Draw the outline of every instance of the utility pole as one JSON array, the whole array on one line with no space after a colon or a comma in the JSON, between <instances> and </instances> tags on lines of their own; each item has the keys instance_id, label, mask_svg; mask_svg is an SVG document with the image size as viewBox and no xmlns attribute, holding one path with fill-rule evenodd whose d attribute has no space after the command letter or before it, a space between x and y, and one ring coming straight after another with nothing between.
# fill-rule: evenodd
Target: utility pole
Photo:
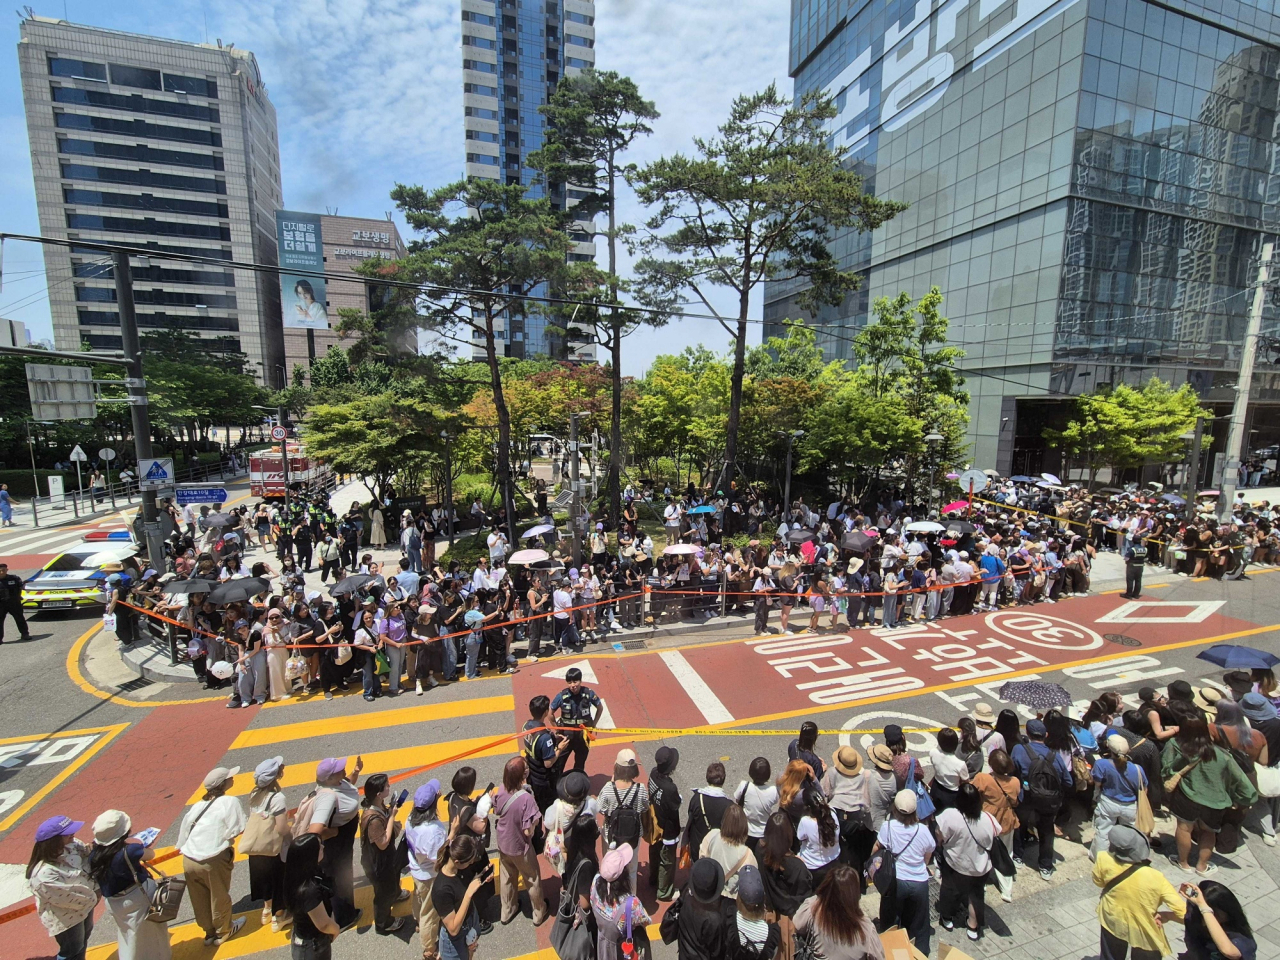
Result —
<instances>
[{"instance_id":1,"label":"utility pole","mask_svg":"<svg viewBox=\"0 0 1280 960\"><path fill-rule=\"evenodd\" d=\"M1197 417L1189 456L1185 498L1188 504L1194 505L1198 491L1201 453L1205 418Z\"/></svg>"},{"instance_id":2,"label":"utility pole","mask_svg":"<svg viewBox=\"0 0 1280 960\"><path fill-rule=\"evenodd\" d=\"M122 350L127 365L126 380L140 481L142 460L152 458L151 428L135 308L129 253L116 249L113 254L117 304L121 330ZM151 566L158 570L164 569L165 557L154 490L140 490L144 537Z\"/></svg>"},{"instance_id":3,"label":"utility pole","mask_svg":"<svg viewBox=\"0 0 1280 960\"><path fill-rule=\"evenodd\" d=\"M277 423L285 433L281 441L283 472L284 494L284 513L287 523L290 517L290 470L288 442L288 428L285 422L286 409L281 404L277 408Z\"/></svg>"},{"instance_id":4,"label":"utility pole","mask_svg":"<svg viewBox=\"0 0 1280 960\"><path fill-rule=\"evenodd\" d=\"M571 550L574 567L581 566L581 542L579 520L581 510L580 497L580 468L578 446L578 413L570 413L569 436L567 455L569 459L569 468L572 497L570 505Z\"/></svg>"},{"instance_id":5,"label":"utility pole","mask_svg":"<svg viewBox=\"0 0 1280 960\"><path fill-rule=\"evenodd\" d=\"M1240 372L1230 421L1223 474L1217 510L1220 523L1231 519L1246 434L1245 430L1253 370L1259 336L1274 241L1268 240L1263 243L1256 284L1242 351Z\"/></svg>"},{"instance_id":6,"label":"utility pole","mask_svg":"<svg viewBox=\"0 0 1280 960\"><path fill-rule=\"evenodd\" d=\"M451 548L454 543L454 512L452 478L451 449L450 444L453 437L447 430L441 430L441 436L445 444L445 475L446 503L445 508L447 521L449 544Z\"/></svg>"}]
</instances>

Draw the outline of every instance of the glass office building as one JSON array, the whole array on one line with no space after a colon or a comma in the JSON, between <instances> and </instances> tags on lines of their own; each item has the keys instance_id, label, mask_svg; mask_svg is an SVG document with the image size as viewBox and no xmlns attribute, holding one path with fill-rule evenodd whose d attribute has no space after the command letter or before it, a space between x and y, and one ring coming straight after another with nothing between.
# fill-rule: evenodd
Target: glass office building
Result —
<instances>
[{"instance_id":1,"label":"glass office building","mask_svg":"<svg viewBox=\"0 0 1280 960\"><path fill-rule=\"evenodd\" d=\"M1263 238L1275 234L1280 186L1275 143L1280 94L1280 21L1271 3L1120 0L793 0L790 54L797 96L819 88L836 96L840 115L830 126L875 195L910 202L910 209L870 235L849 235L837 240L842 262L866 274L863 291L814 318L831 356L844 358L875 297L906 291L919 298L934 284L943 289L952 338L967 351L973 463L1009 474L1061 470L1061 454L1043 441L1043 428L1062 423L1069 397L1111 384L1137 385L1155 374L1176 385L1189 381L1209 404L1230 410ZM1265 350L1256 364L1248 449L1258 450L1280 441L1280 375ZM776 283L766 292L766 321L807 316L794 305L795 288ZM1277 311L1268 297L1261 329L1275 334Z\"/></svg>"},{"instance_id":2,"label":"glass office building","mask_svg":"<svg viewBox=\"0 0 1280 960\"><path fill-rule=\"evenodd\" d=\"M595 66L595 5L593 0L461 0L466 158L466 175L527 185L530 197L541 197L544 191L526 158L543 145L545 119L538 108L546 104L560 78ZM504 319L502 333L506 355L516 357L546 356L594 362L594 345L548 335L547 318L533 308ZM593 261L596 249L589 224L572 235L576 242L571 258ZM578 203L571 190L560 189L551 199L562 209ZM473 356L479 360L486 354L482 338L473 347ZM548 291L539 288L533 293L544 296Z\"/></svg>"}]
</instances>

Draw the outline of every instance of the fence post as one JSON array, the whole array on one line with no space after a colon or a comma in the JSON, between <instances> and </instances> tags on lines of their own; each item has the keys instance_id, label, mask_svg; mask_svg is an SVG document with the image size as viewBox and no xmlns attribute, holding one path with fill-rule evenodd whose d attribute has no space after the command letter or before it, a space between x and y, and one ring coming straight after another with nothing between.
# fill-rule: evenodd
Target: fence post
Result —
<instances>
[{"instance_id":1,"label":"fence post","mask_svg":"<svg viewBox=\"0 0 1280 960\"><path fill-rule=\"evenodd\" d=\"M722 567L721 573L720 592L720 617L724 618L727 614L727 570Z\"/></svg>"},{"instance_id":2,"label":"fence post","mask_svg":"<svg viewBox=\"0 0 1280 960\"><path fill-rule=\"evenodd\" d=\"M114 486L109 482L107 485L108 494L110 498L113 512L117 511L117 506L115 497Z\"/></svg>"},{"instance_id":3,"label":"fence post","mask_svg":"<svg viewBox=\"0 0 1280 960\"><path fill-rule=\"evenodd\" d=\"M170 661L170 665L176 665L178 661L177 640L177 634L175 626L171 623L166 622L165 625L169 649Z\"/></svg>"},{"instance_id":4,"label":"fence post","mask_svg":"<svg viewBox=\"0 0 1280 960\"><path fill-rule=\"evenodd\" d=\"M37 503L38 499L38 488L37 493L32 497L31 504L33 516L33 526L37 528L39 527Z\"/></svg>"},{"instance_id":5,"label":"fence post","mask_svg":"<svg viewBox=\"0 0 1280 960\"><path fill-rule=\"evenodd\" d=\"M79 507L79 501L78 494L71 497L72 501L73 508L73 512L76 518L79 518L80 514Z\"/></svg>"}]
</instances>

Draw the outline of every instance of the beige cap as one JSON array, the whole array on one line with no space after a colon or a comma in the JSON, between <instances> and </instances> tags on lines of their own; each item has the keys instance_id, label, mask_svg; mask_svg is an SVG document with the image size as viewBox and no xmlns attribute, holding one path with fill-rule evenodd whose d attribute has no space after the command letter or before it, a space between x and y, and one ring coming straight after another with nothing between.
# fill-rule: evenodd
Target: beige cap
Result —
<instances>
[{"instance_id":1,"label":"beige cap","mask_svg":"<svg viewBox=\"0 0 1280 960\"><path fill-rule=\"evenodd\" d=\"M895 809L904 814L915 814L917 810L917 798L915 792L907 789L896 792L893 803Z\"/></svg>"},{"instance_id":2,"label":"beige cap","mask_svg":"<svg viewBox=\"0 0 1280 960\"><path fill-rule=\"evenodd\" d=\"M115 810L107 810L98 816L92 826L95 842L105 847L128 835L131 828L130 818L123 811Z\"/></svg>"},{"instance_id":3,"label":"beige cap","mask_svg":"<svg viewBox=\"0 0 1280 960\"><path fill-rule=\"evenodd\" d=\"M205 777L203 781L203 785L206 790L211 790L220 786L233 778L240 770L240 766L230 768L224 767L217 767L211 770Z\"/></svg>"},{"instance_id":4,"label":"beige cap","mask_svg":"<svg viewBox=\"0 0 1280 960\"><path fill-rule=\"evenodd\" d=\"M623 766L638 765L637 756L634 750L625 748L618 751L615 761L616 765Z\"/></svg>"}]
</instances>

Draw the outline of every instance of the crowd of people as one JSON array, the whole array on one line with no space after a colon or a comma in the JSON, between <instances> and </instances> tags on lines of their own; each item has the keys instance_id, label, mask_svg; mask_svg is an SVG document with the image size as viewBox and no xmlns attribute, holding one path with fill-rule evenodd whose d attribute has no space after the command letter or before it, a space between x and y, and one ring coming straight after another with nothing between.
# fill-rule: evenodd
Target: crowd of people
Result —
<instances>
[{"instance_id":1,"label":"crowd of people","mask_svg":"<svg viewBox=\"0 0 1280 960\"><path fill-rule=\"evenodd\" d=\"M986 888L1010 902L1019 868L1052 878L1065 826L1090 821L1102 958L1147 960L1170 953L1164 925L1184 922L1189 960L1255 960L1257 945L1245 911L1212 860L1240 849L1242 826L1256 803L1263 842L1274 846L1280 788L1280 692L1270 671L1226 674L1222 690L1175 681L1166 692L1143 687L1138 707L1125 710L1119 693L1105 692L1077 719L1056 708L1022 722L1015 711L982 705L935 735L927 766L909 750L906 730L890 724L866 752L842 745L825 757L816 723L804 722L781 759L757 756L735 787L723 761L713 761L689 785L676 747L660 746L646 772L632 748L617 751L609 778L592 794L581 727L598 719L599 699L571 671L564 692L532 699L516 753L504 763L501 785L479 789L474 767L456 768L447 791L436 777L398 794L390 776L338 757L318 763L314 786L291 811L282 793L283 758L259 762L245 803L229 794L239 768L215 768L203 779L204 794L182 817L176 844L195 920L215 947L238 935L247 921L231 912L235 852L246 855L250 899L262 903L261 924L290 932L294 960L326 960L341 932L371 920L377 934L390 935L416 922L424 959L470 960L492 927L488 902L495 895L501 924L527 914L536 927L552 919L551 942L562 955L613 960L650 955L647 929L660 914L659 935L685 960L794 960L796 956L884 960L879 933L900 926L926 956L932 945L931 907L945 930L963 929L976 942L987 930ZM81 959L100 897L116 924L121 960L166 960L170 953L167 925L156 918L155 829L135 832L126 813L110 809L94 820L91 844L77 838L85 822L58 815L39 825L27 872L41 917L65 960ZM373 894L370 918L356 906L356 859ZM1158 848L1185 878L1177 888L1152 864ZM559 905L545 895L545 874L558 878ZM861 904L872 887L880 899L874 913ZM393 914L395 904L413 899L408 917Z\"/></svg>"}]
</instances>

